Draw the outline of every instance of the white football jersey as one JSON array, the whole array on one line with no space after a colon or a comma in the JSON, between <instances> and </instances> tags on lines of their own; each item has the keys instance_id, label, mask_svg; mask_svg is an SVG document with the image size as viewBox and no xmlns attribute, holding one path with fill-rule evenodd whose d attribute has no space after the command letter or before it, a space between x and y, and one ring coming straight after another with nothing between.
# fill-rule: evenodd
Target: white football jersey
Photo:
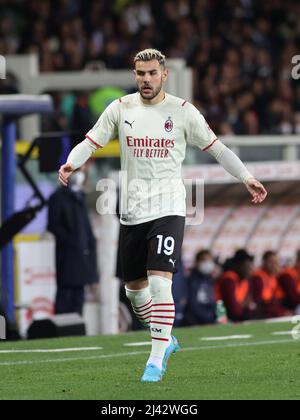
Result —
<instances>
[{"instance_id":1,"label":"white football jersey","mask_svg":"<svg viewBox=\"0 0 300 420\"><path fill-rule=\"evenodd\" d=\"M154 105L145 105L142 101L139 92L125 96L111 103L102 114L93 128L87 133L86 138L99 147L104 147L111 139L118 138L120 143L121 155L121 169L123 174L122 189L122 197L120 205L121 224L134 225L171 215L186 216L185 199L186 194L181 174L182 163L185 157L187 143L198 147L203 150L207 150L217 139L200 112L191 104L177 97L167 94L161 103Z\"/></svg>"}]
</instances>

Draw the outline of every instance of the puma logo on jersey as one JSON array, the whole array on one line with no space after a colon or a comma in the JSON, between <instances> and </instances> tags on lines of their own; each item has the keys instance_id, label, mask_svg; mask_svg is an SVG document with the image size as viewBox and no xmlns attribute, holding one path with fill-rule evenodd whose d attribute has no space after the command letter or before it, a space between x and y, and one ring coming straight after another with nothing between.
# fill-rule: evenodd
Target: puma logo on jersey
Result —
<instances>
[{"instance_id":1,"label":"puma logo on jersey","mask_svg":"<svg viewBox=\"0 0 300 420\"><path fill-rule=\"evenodd\" d=\"M133 127L134 120L131 124L129 121L125 120L125 124L131 125L130 126L132 129Z\"/></svg>"},{"instance_id":2,"label":"puma logo on jersey","mask_svg":"<svg viewBox=\"0 0 300 420\"><path fill-rule=\"evenodd\" d=\"M176 259L174 260L173 261L170 257L169 262L173 264L173 269L175 266Z\"/></svg>"}]
</instances>

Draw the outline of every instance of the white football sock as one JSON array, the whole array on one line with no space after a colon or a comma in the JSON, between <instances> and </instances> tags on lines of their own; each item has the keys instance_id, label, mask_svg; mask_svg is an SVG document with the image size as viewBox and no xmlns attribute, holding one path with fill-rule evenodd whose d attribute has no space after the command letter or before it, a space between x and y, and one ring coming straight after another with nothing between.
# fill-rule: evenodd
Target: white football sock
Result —
<instances>
[{"instance_id":1,"label":"white football sock","mask_svg":"<svg viewBox=\"0 0 300 420\"><path fill-rule=\"evenodd\" d=\"M149 286L143 289L137 290L130 290L125 285L126 295L130 301L134 312L137 317L144 327L150 327L151 314L152 304L152 300Z\"/></svg>"},{"instance_id":2,"label":"white football sock","mask_svg":"<svg viewBox=\"0 0 300 420\"><path fill-rule=\"evenodd\" d=\"M175 308L172 293L172 281L163 277L154 275L148 277L150 290L152 298L152 311L150 328L152 340L152 348L150 357L147 364L153 364L160 369L162 368L162 363L165 351L169 344L171 339L171 333L175 316Z\"/></svg>"}]
</instances>

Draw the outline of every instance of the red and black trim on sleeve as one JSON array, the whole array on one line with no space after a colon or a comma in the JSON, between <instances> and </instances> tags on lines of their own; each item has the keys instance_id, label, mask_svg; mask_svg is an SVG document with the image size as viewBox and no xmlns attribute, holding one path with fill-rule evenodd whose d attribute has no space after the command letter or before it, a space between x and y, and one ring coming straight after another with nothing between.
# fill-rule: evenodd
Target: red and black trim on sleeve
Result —
<instances>
[{"instance_id":1,"label":"red and black trim on sleeve","mask_svg":"<svg viewBox=\"0 0 300 420\"><path fill-rule=\"evenodd\" d=\"M97 149L102 148L103 148L103 146L94 141L87 133L85 136L91 143L93 143L96 147L97 145Z\"/></svg>"},{"instance_id":2,"label":"red and black trim on sleeve","mask_svg":"<svg viewBox=\"0 0 300 420\"><path fill-rule=\"evenodd\" d=\"M202 151L206 151L213 146L213 144L219 139L217 138L213 140L206 148L202 149Z\"/></svg>"}]
</instances>

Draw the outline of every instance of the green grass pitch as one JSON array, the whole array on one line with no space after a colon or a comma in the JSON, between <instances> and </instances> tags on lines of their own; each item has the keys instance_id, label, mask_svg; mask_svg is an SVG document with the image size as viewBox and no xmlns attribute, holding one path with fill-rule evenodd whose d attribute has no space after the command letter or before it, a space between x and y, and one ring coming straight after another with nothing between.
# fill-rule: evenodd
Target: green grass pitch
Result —
<instances>
[{"instance_id":1,"label":"green grass pitch","mask_svg":"<svg viewBox=\"0 0 300 420\"><path fill-rule=\"evenodd\" d=\"M300 341L295 340L289 334L276 334L291 331L294 326L292 323L272 324L258 323L259 324L218 326L213 327L176 329L174 332L181 344L182 350L170 358L167 373L162 382L153 384L144 384L139 381L149 353L150 345L135 347L125 346L123 344L149 341L148 332L131 333L114 336L82 337L20 342L16 343L0 342L0 399L37 399L150 400L253 399L300 399ZM80 350L61 352L34 352L30 350L78 348L102 347L98 350ZM207 341L202 338L233 336L249 336L231 340Z\"/></svg>"}]
</instances>

